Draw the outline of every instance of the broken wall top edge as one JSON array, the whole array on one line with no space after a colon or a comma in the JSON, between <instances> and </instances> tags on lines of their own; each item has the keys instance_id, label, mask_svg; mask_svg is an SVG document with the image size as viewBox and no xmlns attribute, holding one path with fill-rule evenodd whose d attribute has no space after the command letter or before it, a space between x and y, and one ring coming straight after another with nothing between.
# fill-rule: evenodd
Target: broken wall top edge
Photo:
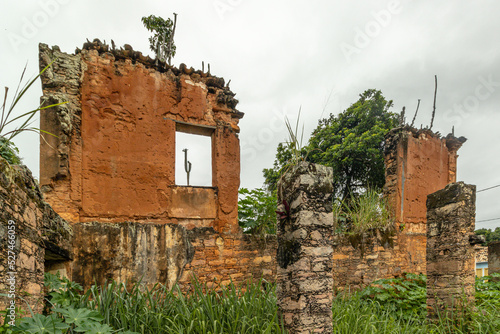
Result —
<instances>
[{"instance_id":1,"label":"broken wall top edge","mask_svg":"<svg viewBox=\"0 0 500 334\"><path fill-rule=\"evenodd\" d=\"M134 65L138 63L143 65L146 68L152 69L160 73L168 73L177 77L183 75L189 76L192 81L197 83L199 82L206 85L210 93L217 95L218 102L228 107L227 111L231 110L232 117L240 119L244 116L244 113L236 109L236 105L240 102L234 96L237 94L230 90L228 83L225 83L224 78L215 76L208 72L193 69L193 67L188 68L183 62L177 67L169 65L164 61L145 56L139 51L135 51L130 45L125 44L123 48L115 48L114 43L112 47L96 39L92 42L88 41L84 43L82 49L76 48L74 56L76 55L95 50L100 57L114 58L115 61L121 61L130 60ZM57 45L50 47L47 44L39 43L40 53L43 50L49 50L63 53Z\"/></svg>"}]
</instances>

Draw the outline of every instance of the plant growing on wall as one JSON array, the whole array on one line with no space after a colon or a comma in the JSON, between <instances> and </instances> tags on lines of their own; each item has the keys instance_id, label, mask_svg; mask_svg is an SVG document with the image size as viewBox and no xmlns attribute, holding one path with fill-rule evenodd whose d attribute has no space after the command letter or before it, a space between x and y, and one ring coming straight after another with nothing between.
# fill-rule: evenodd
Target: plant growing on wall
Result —
<instances>
[{"instance_id":1,"label":"plant growing on wall","mask_svg":"<svg viewBox=\"0 0 500 334\"><path fill-rule=\"evenodd\" d=\"M337 201L334 204L334 214L337 225L337 232L347 233L354 235L359 235L372 230L377 229L382 231L388 229L394 225L394 220L392 216L387 201L382 197L380 193L372 189L368 189L365 193L358 195L352 195L348 201L341 202Z\"/></svg>"},{"instance_id":2,"label":"plant growing on wall","mask_svg":"<svg viewBox=\"0 0 500 334\"><path fill-rule=\"evenodd\" d=\"M21 160L18 155L19 151L12 141L19 134L26 131L32 131L38 133L52 134L41 129L30 126L34 120L34 118L38 112L43 110L63 104L68 102L49 105L44 105L46 101L42 101L38 108L16 116L14 113L14 109L28 90L33 84L52 64L52 62L37 75L22 86L21 85L26 71L26 67L24 68L17 88L12 100L10 107L7 107L7 101L9 88L5 87L3 103L1 108L0 127L0 155L4 158L11 164L19 164ZM15 127L14 124L21 124Z\"/></svg>"},{"instance_id":3,"label":"plant growing on wall","mask_svg":"<svg viewBox=\"0 0 500 334\"><path fill-rule=\"evenodd\" d=\"M174 12L174 22L169 18L165 19L151 15L147 17L142 17L142 21L145 27L151 32L153 32L153 36L149 37L150 49L156 54L157 60L163 61L167 61L170 66L171 64L171 58L176 54L176 47L174 43L174 37L176 24L177 14Z\"/></svg>"}]
</instances>

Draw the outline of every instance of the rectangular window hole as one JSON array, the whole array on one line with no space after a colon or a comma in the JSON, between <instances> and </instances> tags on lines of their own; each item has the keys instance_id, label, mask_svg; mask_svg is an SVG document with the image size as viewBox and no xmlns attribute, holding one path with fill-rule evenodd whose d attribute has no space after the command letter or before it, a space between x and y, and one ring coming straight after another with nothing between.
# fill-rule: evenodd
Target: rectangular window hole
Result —
<instances>
[{"instance_id":1,"label":"rectangular window hole","mask_svg":"<svg viewBox=\"0 0 500 334\"><path fill-rule=\"evenodd\" d=\"M181 131L186 129L185 125L177 126L176 136L175 181L177 185L184 186L188 185L188 170L189 172L189 186L212 186L212 144L211 129L204 129L201 131L191 131L187 132ZM187 128L192 130L196 126L192 126Z\"/></svg>"}]
</instances>

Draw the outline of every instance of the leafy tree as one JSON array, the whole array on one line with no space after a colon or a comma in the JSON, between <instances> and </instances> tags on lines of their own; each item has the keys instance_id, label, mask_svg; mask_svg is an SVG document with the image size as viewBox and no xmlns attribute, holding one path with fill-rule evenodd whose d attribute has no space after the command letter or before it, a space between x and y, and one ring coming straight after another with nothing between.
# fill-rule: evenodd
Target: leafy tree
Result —
<instances>
[{"instance_id":1,"label":"leafy tree","mask_svg":"<svg viewBox=\"0 0 500 334\"><path fill-rule=\"evenodd\" d=\"M169 18L165 19L151 15L147 17L142 17L142 21L145 27L151 32L153 32L153 36L149 37L150 48L156 55L159 60L164 61L168 61L169 66L171 63L171 58L176 54L176 47L173 40L175 32L176 18L177 14L174 13L174 22Z\"/></svg>"},{"instance_id":2,"label":"leafy tree","mask_svg":"<svg viewBox=\"0 0 500 334\"><path fill-rule=\"evenodd\" d=\"M239 224L243 229L245 233L258 234L275 234L277 198L276 196L276 192L271 193L265 190L260 188L249 190L246 188L241 188L239 191L240 197L238 204L238 210Z\"/></svg>"},{"instance_id":3,"label":"leafy tree","mask_svg":"<svg viewBox=\"0 0 500 334\"><path fill-rule=\"evenodd\" d=\"M496 227L495 230L487 229L484 228L476 230L475 233L477 235L484 235L486 240L485 246L486 245L493 241L500 241L500 227Z\"/></svg>"},{"instance_id":4,"label":"leafy tree","mask_svg":"<svg viewBox=\"0 0 500 334\"><path fill-rule=\"evenodd\" d=\"M361 94L359 99L342 113L320 120L318 126L313 132L308 145L302 151L302 156L308 161L325 165L333 168L333 184L336 197L344 200L369 188L377 190L383 186L385 181L383 146L384 137L389 130L398 124L398 116L388 110L393 106L392 101L387 101L379 90L369 89ZM276 189L276 183L291 156L285 145L279 144L273 168L264 170L265 184L270 191Z\"/></svg>"}]
</instances>

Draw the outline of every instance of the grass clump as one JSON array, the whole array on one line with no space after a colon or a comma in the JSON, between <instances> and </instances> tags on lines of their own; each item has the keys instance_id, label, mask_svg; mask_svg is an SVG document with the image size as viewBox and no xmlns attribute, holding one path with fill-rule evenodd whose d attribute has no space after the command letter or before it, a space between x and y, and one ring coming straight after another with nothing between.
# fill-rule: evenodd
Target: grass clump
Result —
<instances>
[{"instance_id":1,"label":"grass clump","mask_svg":"<svg viewBox=\"0 0 500 334\"><path fill-rule=\"evenodd\" d=\"M356 196L352 195L349 200L339 203L334 203L334 213L337 223L337 231L353 235L360 235L372 230L377 230L385 231L394 226L394 221L386 199L382 198L380 193L372 189L367 189L365 193Z\"/></svg>"}]
</instances>

